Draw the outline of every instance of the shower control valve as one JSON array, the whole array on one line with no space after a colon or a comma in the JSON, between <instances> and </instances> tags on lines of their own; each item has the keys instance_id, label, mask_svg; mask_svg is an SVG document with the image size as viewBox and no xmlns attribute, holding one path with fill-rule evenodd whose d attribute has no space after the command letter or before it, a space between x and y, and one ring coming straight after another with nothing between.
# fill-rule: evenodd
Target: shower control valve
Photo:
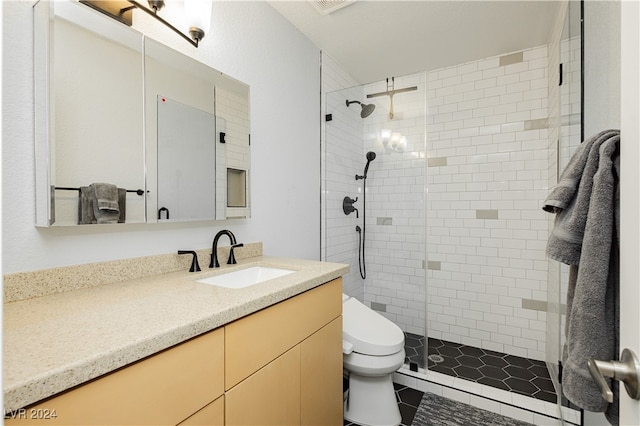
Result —
<instances>
[{"instance_id":1,"label":"shower control valve","mask_svg":"<svg viewBox=\"0 0 640 426\"><path fill-rule=\"evenodd\" d=\"M357 203L358 197L354 199L349 198L351 197L345 196L343 200L343 212L347 215L348 215L355 211L356 215L356 218L359 218L358 209L353 206L353 205L356 201Z\"/></svg>"}]
</instances>

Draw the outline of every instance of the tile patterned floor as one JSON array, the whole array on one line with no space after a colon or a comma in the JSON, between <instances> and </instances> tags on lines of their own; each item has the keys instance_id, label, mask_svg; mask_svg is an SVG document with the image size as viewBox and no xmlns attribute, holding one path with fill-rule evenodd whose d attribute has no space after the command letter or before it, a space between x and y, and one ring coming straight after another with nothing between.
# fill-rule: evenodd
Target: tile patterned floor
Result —
<instances>
[{"instance_id":1,"label":"tile patterned floor","mask_svg":"<svg viewBox=\"0 0 640 426\"><path fill-rule=\"evenodd\" d=\"M412 423L419 405L425 392L419 391L405 386L394 383L396 393L396 397L399 406L402 419L401 426L410 426ZM358 426L357 424L344 420L344 426Z\"/></svg>"},{"instance_id":2,"label":"tile patterned floor","mask_svg":"<svg viewBox=\"0 0 640 426\"><path fill-rule=\"evenodd\" d=\"M505 354L441 340L428 338L428 370L464 379L549 402L555 403L556 397L554 387L544 362ZM424 336L406 333L406 346L407 362L417 363L419 367L424 368Z\"/></svg>"}]
</instances>

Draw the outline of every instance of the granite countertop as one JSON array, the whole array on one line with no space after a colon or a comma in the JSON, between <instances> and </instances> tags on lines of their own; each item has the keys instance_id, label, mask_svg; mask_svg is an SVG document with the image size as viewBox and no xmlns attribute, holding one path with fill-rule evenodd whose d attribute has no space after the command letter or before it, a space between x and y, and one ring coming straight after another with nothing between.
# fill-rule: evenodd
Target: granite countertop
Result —
<instances>
[{"instance_id":1,"label":"granite countertop","mask_svg":"<svg viewBox=\"0 0 640 426\"><path fill-rule=\"evenodd\" d=\"M341 276L348 272L348 265L297 259L260 256L238 261L238 265L225 265L216 270L205 268L201 272L191 273L186 271L174 272L48 295L4 304L4 371L4 411L18 409L33 403L153 354ZM293 269L294 273L242 289L229 289L195 282L199 279L245 267L249 265L261 265Z\"/></svg>"}]
</instances>

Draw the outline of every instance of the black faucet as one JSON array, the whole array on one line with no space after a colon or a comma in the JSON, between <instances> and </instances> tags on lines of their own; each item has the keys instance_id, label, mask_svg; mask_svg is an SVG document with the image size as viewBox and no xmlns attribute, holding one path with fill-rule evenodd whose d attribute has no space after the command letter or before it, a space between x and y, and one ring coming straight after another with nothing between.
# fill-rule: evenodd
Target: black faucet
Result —
<instances>
[{"instance_id":1,"label":"black faucet","mask_svg":"<svg viewBox=\"0 0 640 426\"><path fill-rule=\"evenodd\" d=\"M216 268L220 266L218 261L217 254L217 247L219 238L223 235L227 235L229 237L231 245L230 252L227 264L237 264L234 254L234 248L243 246L243 243L238 244L234 235L231 231L227 230L222 230L217 233L214 238L212 246L211 260L209 268Z\"/></svg>"},{"instance_id":2,"label":"black faucet","mask_svg":"<svg viewBox=\"0 0 640 426\"><path fill-rule=\"evenodd\" d=\"M182 250L178 250L178 254L180 255L185 254L192 254L193 258L192 259L192 263L189 271L192 272L196 272L201 271L200 267L198 263L197 254L195 251Z\"/></svg>"}]
</instances>

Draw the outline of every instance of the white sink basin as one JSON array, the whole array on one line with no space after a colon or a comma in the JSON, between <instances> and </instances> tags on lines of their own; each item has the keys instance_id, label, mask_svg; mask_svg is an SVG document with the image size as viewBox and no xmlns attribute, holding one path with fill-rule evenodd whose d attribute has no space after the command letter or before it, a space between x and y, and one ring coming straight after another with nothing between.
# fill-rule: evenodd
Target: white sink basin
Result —
<instances>
[{"instance_id":1,"label":"white sink basin","mask_svg":"<svg viewBox=\"0 0 640 426\"><path fill-rule=\"evenodd\" d=\"M269 280L290 274L296 271L287 269L262 266L255 266L247 268L213 276L203 279L198 280L196 282L229 288L238 289L250 286Z\"/></svg>"}]
</instances>

